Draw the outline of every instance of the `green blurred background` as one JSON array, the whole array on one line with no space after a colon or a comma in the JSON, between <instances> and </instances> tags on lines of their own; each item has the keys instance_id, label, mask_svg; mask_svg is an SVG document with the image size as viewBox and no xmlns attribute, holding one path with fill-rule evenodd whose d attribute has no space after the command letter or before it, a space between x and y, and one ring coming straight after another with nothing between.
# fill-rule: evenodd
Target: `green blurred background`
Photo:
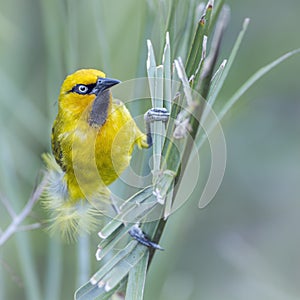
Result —
<instances>
[{"instance_id":1,"label":"green blurred background","mask_svg":"<svg viewBox=\"0 0 300 300\"><path fill-rule=\"evenodd\" d=\"M203 210L197 209L199 195L195 195L169 219L161 243L167 251L157 253L150 270L145 292L145 299L177 300L186 299L258 299L287 300L300 298L300 236L299 232L300 220L300 122L299 79L300 55L285 62L257 83L230 112L222 123L226 138L228 153L227 168L223 182L214 200ZM50 128L56 113L56 100L63 77L74 70L83 67L102 68L109 76L125 80L145 75L146 39L151 38L155 48L161 49L162 33L156 21L157 14L153 1L127 0L119 1L39 0L0 0L0 135L1 139L0 158L0 190L11 202L17 212L22 208L29 197L42 166L41 153L50 150ZM0 250L0 299L71 299L80 279L76 278L76 245L63 245L52 239L42 230L16 233ZM251 17L250 26L230 75L219 98L226 99L258 68L290 50L300 47L299 26L300 1L296 0L278 1L246 1L228 0L231 10L231 18L223 43L221 58L227 58L245 17ZM43 220L45 214L38 203L28 221ZM10 222L7 212L0 203L0 225L3 230ZM91 256L92 262L98 240L91 240ZM52 264L63 266L58 274L51 268ZM60 277L59 283L53 283L52 277ZM92 270L98 266L95 261Z\"/></svg>"}]
</instances>

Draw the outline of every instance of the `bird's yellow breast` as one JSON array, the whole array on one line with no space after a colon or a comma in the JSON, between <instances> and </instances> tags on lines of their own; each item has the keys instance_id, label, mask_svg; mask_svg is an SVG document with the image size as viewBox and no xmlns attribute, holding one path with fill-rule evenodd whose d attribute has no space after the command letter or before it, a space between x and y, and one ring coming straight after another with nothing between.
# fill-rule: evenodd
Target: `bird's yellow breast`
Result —
<instances>
[{"instance_id":1,"label":"bird's yellow breast","mask_svg":"<svg viewBox=\"0 0 300 300\"><path fill-rule=\"evenodd\" d=\"M64 165L66 165L65 176L71 199L75 201L80 198L89 198L102 192L105 192L105 187L117 179L127 166L129 165L133 148L135 144L141 147L147 147L146 137L138 128L127 109L121 101L112 101L106 121L100 128L90 126L87 121L89 110L82 114L81 118L77 120L73 120L70 124L65 124L65 129L60 138L63 151Z\"/></svg>"}]
</instances>

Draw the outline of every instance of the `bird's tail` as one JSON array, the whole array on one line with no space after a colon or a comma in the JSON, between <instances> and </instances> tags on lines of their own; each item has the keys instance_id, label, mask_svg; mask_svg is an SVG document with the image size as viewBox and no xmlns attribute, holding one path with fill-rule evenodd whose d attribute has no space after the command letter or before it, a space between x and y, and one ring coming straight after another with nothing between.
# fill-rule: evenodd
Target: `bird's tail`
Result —
<instances>
[{"instance_id":1,"label":"bird's tail","mask_svg":"<svg viewBox=\"0 0 300 300\"><path fill-rule=\"evenodd\" d=\"M42 196L42 204L48 212L50 216L48 229L51 234L59 232L62 238L68 242L73 241L81 234L85 233L89 233L94 231L101 226L100 219L101 211L92 204L84 199L75 202L70 199L66 183L64 179L64 173L51 154L45 152L42 156L49 174L47 183Z\"/></svg>"}]
</instances>

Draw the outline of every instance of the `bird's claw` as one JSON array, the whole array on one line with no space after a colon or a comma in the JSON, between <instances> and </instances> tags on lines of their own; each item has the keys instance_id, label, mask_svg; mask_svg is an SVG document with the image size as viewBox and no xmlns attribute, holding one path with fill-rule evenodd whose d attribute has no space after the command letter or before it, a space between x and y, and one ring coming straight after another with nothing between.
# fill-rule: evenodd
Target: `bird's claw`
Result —
<instances>
[{"instance_id":1,"label":"bird's claw","mask_svg":"<svg viewBox=\"0 0 300 300\"><path fill-rule=\"evenodd\" d=\"M146 124L147 138L147 142L150 148L152 145L152 136L151 134L150 123L152 123L157 121L161 121L165 123L169 120L170 113L166 110L168 109L161 107L163 108L152 108L147 111L144 115L144 119Z\"/></svg>"},{"instance_id":2,"label":"bird's claw","mask_svg":"<svg viewBox=\"0 0 300 300\"><path fill-rule=\"evenodd\" d=\"M141 229L137 224L135 225L133 225L128 232L131 236L141 244L147 247L152 248L158 250L164 250L160 245L150 240Z\"/></svg>"}]
</instances>

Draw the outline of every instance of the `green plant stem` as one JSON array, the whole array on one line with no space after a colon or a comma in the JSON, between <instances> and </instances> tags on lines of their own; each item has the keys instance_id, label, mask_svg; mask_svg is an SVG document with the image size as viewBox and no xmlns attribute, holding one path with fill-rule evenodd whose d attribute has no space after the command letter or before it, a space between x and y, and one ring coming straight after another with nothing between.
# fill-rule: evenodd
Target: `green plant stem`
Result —
<instances>
[{"instance_id":1,"label":"green plant stem","mask_svg":"<svg viewBox=\"0 0 300 300\"><path fill-rule=\"evenodd\" d=\"M212 44L210 53L209 57L205 60L202 72L200 78L200 83L198 86L198 90L200 95L200 99L193 99L193 101L197 101L197 109L194 110L190 117L190 123L192 127L192 131L191 133L192 139L187 139L183 156L181 160L181 170L179 173L178 171L180 164L175 165L176 170L171 169L177 172L175 189L174 187L173 199L175 199L183 175L187 164L189 159L190 150L197 133L200 119L203 112L204 103L202 99L207 97L209 90L210 83L213 73L214 68L216 63L224 30L227 24L228 16L228 11L224 10L221 14L219 22L216 28L216 30ZM166 222L165 220L161 219L158 224L157 228L154 235L154 240L158 243L160 239L164 229ZM151 251L149 258L149 266L153 258L154 252L155 251ZM174 144L170 144L169 147L173 148ZM166 157L166 159L173 156L171 155ZM171 141L175 142L176 140Z\"/></svg>"},{"instance_id":2,"label":"green plant stem","mask_svg":"<svg viewBox=\"0 0 300 300\"><path fill-rule=\"evenodd\" d=\"M209 56L205 59L202 71L199 82L196 89L200 97L195 98L194 100L196 103L196 108L190 118L190 122L192 129L190 133L191 137L187 142L181 163L181 167L180 174L177 179L173 197L175 198L186 167L190 156L190 152L192 148L194 141L198 131L199 123L201 119L204 110L205 100L207 97L213 72L218 56L221 42L228 19L229 11L223 9L221 13L220 18L216 26L216 30L214 35L210 52Z\"/></svg>"},{"instance_id":3,"label":"green plant stem","mask_svg":"<svg viewBox=\"0 0 300 300\"><path fill-rule=\"evenodd\" d=\"M158 223L157 228L153 236L153 240L155 243L159 243L160 240L164 229L166 224L166 220L165 220L162 218L161 218ZM148 270L150 266L153 259L154 255L156 251L156 250L152 248L150 249L149 250L148 268Z\"/></svg>"}]
</instances>

